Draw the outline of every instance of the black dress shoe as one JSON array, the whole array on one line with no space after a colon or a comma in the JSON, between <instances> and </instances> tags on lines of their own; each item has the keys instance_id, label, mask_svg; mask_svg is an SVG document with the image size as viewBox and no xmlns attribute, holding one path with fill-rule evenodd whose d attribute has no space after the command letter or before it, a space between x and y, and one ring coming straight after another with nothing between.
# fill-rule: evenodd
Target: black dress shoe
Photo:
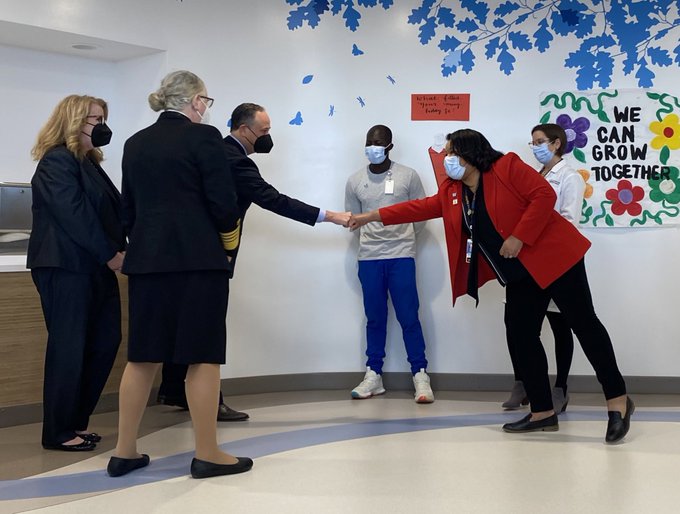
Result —
<instances>
[{"instance_id":1,"label":"black dress shoe","mask_svg":"<svg viewBox=\"0 0 680 514\"><path fill-rule=\"evenodd\" d=\"M147 466L150 462L150 457L146 454L141 454L143 455L139 458L128 459L116 457L111 457L107 467L107 472L110 477L117 477L125 475L135 470Z\"/></svg>"},{"instance_id":2,"label":"black dress shoe","mask_svg":"<svg viewBox=\"0 0 680 514\"><path fill-rule=\"evenodd\" d=\"M170 406L175 406L180 408L184 410L188 410L188 404L185 396L177 396L163 395L159 394L157 397L157 403Z\"/></svg>"},{"instance_id":3,"label":"black dress shoe","mask_svg":"<svg viewBox=\"0 0 680 514\"><path fill-rule=\"evenodd\" d=\"M623 417L619 411L608 411L608 415L609 419L607 429L605 440L608 443L615 443L621 441L629 431L630 425L630 419L635 409L635 405L630 397L627 397L626 406L626 412Z\"/></svg>"},{"instance_id":4,"label":"black dress shoe","mask_svg":"<svg viewBox=\"0 0 680 514\"><path fill-rule=\"evenodd\" d=\"M505 432L514 433L522 433L538 431L558 431L559 427L557 415L556 413L551 416L542 420L536 421L531 421L531 414L529 414L517 422L504 424L502 428Z\"/></svg>"},{"instance_id":5,"label":"black dress shoe","mask_svg":"<svg viewBox=\"0 0 680 514\"><path fill-rule=\"evenodd\" d=\"M95 433L85 433L81 434L77 433L75 434L80 437L84 440L89 442L96 443L101 442L102 438L99 434Z\"/></svg>"},{"instance_id":6,"label":"black dress shoe","mask_svg":"<svg viewBox=\"0 0 680 514\"><path fill-rule=\"evenodd\" d=\"M219 464L201 460L194 458L191 464L191 474L193 478L199 479L217 476L237 474L249 471L253 465L252 459L243 457L237 457L238 461L237 463L230 465Z\"/></svg>"},{"instance_id":7,"label":"black dress shoe","mask_svg":"<svg viewBox=\"0 0 680 514\"><path fill-rule=\"evenodd\" d=\"M96 443L84 439L84 442L73 445L60 444L54 445L43 444L43 449L65 451L72 452L93 451L96 447Z\"/></svg>"},{"instance_id":8,"label":"black dress shoe","mask_svg":"<svg viewBox=\"0 0 680 514\"><path fill-rule=\"evenodd\" d=\"M224 404L220 404L218 409L217 420L221 422L242 421L249 419L249 415L247 413L234 410Z\"/></svg>"}]
</instances>

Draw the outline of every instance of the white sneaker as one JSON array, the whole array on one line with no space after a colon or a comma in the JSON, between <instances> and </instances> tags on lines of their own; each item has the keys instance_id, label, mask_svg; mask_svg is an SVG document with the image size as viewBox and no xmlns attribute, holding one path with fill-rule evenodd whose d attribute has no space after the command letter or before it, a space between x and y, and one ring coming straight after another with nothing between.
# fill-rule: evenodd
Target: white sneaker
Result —
<instances>
[{"instance_id":1,"label":"white sneaker","mask_svg":"<svg viewBox=\"0 0 680 514\"><path fill-rule=\"evenodd\" d=\"M358 386L351 391L352 398L357 399L364 399L369 398L372 396L384 394L385 392L382 381L382 377L368 367L363 380Z\"/></svg>"},{"instance_id":2,"label":"white sneaker","mask_svg":"<svg viewBox=\"0 0 680 514\"><path fill-rule=\"evenodd\" d=\"M413 376L413 381L415 388L415 399L416 403L430 403L434 402L434 395L430 385L430 379L423 368Z\"/></svg>"}]
</instances>

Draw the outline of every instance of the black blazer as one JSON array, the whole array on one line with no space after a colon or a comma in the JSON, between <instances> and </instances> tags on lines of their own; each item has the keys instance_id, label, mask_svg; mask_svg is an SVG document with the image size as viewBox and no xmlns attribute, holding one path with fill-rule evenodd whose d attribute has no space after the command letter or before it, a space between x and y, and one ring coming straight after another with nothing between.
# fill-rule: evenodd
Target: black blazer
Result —
<instances>
[{"instance_id":1,"label":"black blazer","mask_svg":"<svg viewBox=\"0 0 680 514\"><path fill-rule=\"evenodd\" d=\"M263 179L255 162L249 158L240 143L233 136L227 136L224 140L236 186L241 223L241 233L246 212L252 203L277 214L309 225L315 225L319 215L320 209L284 195ZM234 266L236 256L234 255Z\"/></svg>"},{"instance_id":2,"label":"black blazer","mask_svg":"<svg viewBox=\"0 0 680 514\"><path fill-rule=\"evenodd\" d=\"M120 202L120 193L100 166L86 157L81 162L64 146L58 146L48 151L39 162L32 180L32 230L28 247L27 268L57 267L76 272L94 272L125 248L125 236L121 221Z\"/></svg>"},{"instance_id":3,"label":"black blazer","mask_svg":"<svg viewBox=\"0 0 680 514\"><path fill-rule=\"evenodd\" d=\"M123 267L123 273L132 274L194 270L232 270L218 233L233 231L236 227L239 216L232 176L220 132L215 127L194 123L180 112L166 111L161 114L155 123L131 136L125 144L122 163L123 178L122 193L122 206L123 222L129 237L129 244Z\"/></svg>"}]
</instances>

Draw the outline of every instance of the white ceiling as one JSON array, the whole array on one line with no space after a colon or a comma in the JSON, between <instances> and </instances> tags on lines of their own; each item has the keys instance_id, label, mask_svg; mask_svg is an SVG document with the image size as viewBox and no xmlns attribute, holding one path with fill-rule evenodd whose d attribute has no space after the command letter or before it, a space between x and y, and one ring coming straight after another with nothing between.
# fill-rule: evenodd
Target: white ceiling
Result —
<instances>
[{"instance_id":1,"label":"white ceiling","mask_svg":"<svg viewBox=\"0 0 680 514\"><path fill-rule=\"evenodd\" d=\"M72 33L4 21L0 21L0 45L12 46L36 50L76 56L106 61L121 61L144 56L165 51L161 49L135 45ZM90 50L75 49L72 45L87 45L95 48Z\"/></svg>"}]
</instances>

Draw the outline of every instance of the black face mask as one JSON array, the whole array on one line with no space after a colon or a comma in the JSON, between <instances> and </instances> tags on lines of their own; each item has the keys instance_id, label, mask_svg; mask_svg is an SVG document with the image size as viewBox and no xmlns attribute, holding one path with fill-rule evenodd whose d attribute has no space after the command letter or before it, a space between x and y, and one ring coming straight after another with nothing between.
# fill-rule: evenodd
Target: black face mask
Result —
<instances>
[{"instance_id":1,"label":"black face mask","mask_svg":"<svg viewBox=\"0 0 680 514\"><path fill-rule=\"evenodd\" d=\"M273 141L270 135L266 134L258 137L254 143L253 148L256 153L269 153L273 147Z\"/></svg>"},{"instance_id":2,"label":"black face mask","mask_svg":"<svg viewBox=\"0 0 680 514\"><path fill-rule=\"evenodd\" d=\"M108 145L110 143L112 136L112 132L110 128L105 123L95 124L88 124L94 126L90 135L93 147L97 148Z\"/></svg>"},{"instance_id":3,"label":"black face mask","mask_svg":"<svg viewBox=\"0 0 680 514\"><path fill-rule=\"evenodd\" d=\"M271 136L267 134L257 137L253 130L248 127L247 128L256 136L256 140L253 144L253 149L255 153L269 153L273 147L273 142Z\"/></svg>"}]
</instances>

